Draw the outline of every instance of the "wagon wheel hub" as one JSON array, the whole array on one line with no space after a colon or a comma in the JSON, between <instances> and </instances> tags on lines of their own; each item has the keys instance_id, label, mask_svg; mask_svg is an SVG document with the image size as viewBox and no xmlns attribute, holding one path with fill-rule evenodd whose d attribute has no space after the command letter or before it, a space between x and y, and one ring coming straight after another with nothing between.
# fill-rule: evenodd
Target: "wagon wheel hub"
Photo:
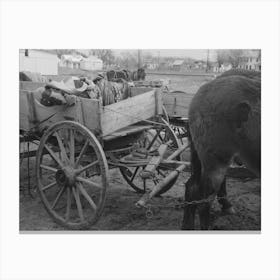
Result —
<instances>
[{"instance_id":1,"label":"wagon wheel hub","mask_svg":"<svg viewBox=\"0 0 280 280\"><path fill-rule=\"evenodd\" d=\"M73 187L75 186L76 176L73 168L69 167L64 167L66 168L60 169L58 170L55 175L56 180L57 184L62 185L60 186Z\"/></svg>"}]
</instances>

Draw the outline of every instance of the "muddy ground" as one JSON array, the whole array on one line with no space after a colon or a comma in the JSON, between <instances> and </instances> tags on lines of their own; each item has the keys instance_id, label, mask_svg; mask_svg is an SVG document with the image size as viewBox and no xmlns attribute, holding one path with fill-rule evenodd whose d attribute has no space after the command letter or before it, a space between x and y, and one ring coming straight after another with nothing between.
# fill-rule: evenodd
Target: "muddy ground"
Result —
<instances>
[{"instance_id":1,"label":"muddy ground","mask_svg":"<svg viewBox=\"0 0 280 280\"><path fill-rule=\"evenodd\" d=\"M160 197L154 198L153 203L161 206L154 208L152 218L147 218L145 214L145 210L136 208L135 204L141 196L137 193L126 183L117 169L110 170L110 187L107 193L107 197L103 214L92 230L119 230L124 231L128 230L139 231L156 231L160 230L175 231L180 230L183 213L183 209L165 208L163 207L175 203L184 196L184 184L189 176L189 173L182 173L173 187L167 192ZM236 214L232 215L223 215L220 210L218 203L214 202L211 212L213 223L212 229L217 230L261 230L261 187L260 180L256 179L247 181L245 175L245 179L232 178L228 178L227 183L227 187L229 199L235 207ZM65 230L53 221L45 210L36 191L36 186L34 172L34 158L30 160L31 170L31 175L30 180L31 192L34 197L33 199L28 193L27 160L23 160L20 170L20 230L24 231L35 230L53 231L60 230ZM211 77L193 77L165 76L151 75L147 77L150 80L163 78L164 79L168 78L171 82L170 86L171 90L181 90L191 93L195 93L202 84L212 79ZM198 217L196 217L196 226L198 226Z\"/></svg>"},{"instance_id":2,"label":"muddy ground","mask_svg":"<svg viewBox=\"0 0 280 280\"><path fill-rule=\"evenodd\" d=\"M154 198L153 204L157 206L153 209L153 216L147 219L145 210L136 208L135 205L141 195L137 193L126 183L117 169L110 170L110 188L108 189L106 202L103 214L92 230L119 230L124 231L128 230L139 231L161 230L174 231L180 230L183 213L182 209L164 208L166 206L178 202L178 199L183 198L184 192L184 183L190 175L187 173L182 173L173 187L167 192L160 197ZM236 215L223 215L217 202L214 202L211 212L213 223L212 229L217 230L261 230L260 207L260 180L256 179L248 181L239 179L228 178L227 185L228 195L236 210ZM31 192L34 197L33 199L28 193L27 165L24 159L21 168L20 214L20 230L24 231L35 230L53 231L54 230L66 230L53 221L45 210L43 205L35 189L34 160L31 160ZM196 223L198 227L198 217L196 217Z\"/></svg>"}]
</instances>

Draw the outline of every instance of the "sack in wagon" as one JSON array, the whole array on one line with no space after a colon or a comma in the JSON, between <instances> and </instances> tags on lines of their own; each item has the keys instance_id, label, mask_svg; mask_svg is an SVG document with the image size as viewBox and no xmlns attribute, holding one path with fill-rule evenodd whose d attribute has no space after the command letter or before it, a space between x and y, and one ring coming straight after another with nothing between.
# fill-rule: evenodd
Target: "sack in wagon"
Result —
<instances>
[{"instance_id":1,"label":"sack in wagon","mask_svg":"<svg viewBox=\"0 0 280 280\"><path fill-rule=\"evenodd\" d=\"M67 79L60 82L52 81L46 84L45 89L42 94L41 103L45 106L64 105L66 104L70 106L76 103L77 97L90 98L98 98L99 94L99 88L95 85L91 81L86 79L82 80L80 78L72 77Z\"/></svg>"}]
</instances>

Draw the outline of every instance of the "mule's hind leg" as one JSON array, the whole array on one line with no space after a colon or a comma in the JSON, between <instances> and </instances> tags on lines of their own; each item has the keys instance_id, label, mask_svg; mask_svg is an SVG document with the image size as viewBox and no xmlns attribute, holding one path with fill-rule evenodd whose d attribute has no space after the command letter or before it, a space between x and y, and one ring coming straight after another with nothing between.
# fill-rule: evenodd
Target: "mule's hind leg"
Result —
<instances>
[{"instance_id":1,"label":"mule's hind leg","mask_svg":"<svg viewBox=\"0 0 280 280\"><path fill-rule=\"evenodd\" d=\"M207 199L211 195L219 192L225 177L226 172L226 168L221 167L217 168L214 170L203 171L201 179L199 186L199 192L201 199ZM211 202L213 201L211 201L200 204L198 207L200 221L200 225L201 229L205 230L209 229L210 223L210 210Z\"/></svg>"},{"instance_id":2,"label":"mule's hind leg","mask_svg":"<svg viewBox=\"0 0 280 280\"><path fill-rule=\"evenodd\" d=\"M186 205L184 208L184 214L183 221L181 229L184 230L194 230L195 228L195 217L196 207L198 207L194 204L192 205ZM197 185L195 182L193 175L188 179L188 180L185 185L185 201L188 202L197 199L198 194L198 190Z\"/></svg>"},{"instance_id":3,"label":"mule's hind leg","mask_svg":"<svg viewBox=\"0 0 280 280\"><path fill-rule=\"evenodd\" d=\"M219 203L222 207L222 211L227 214L234 214L235 212L235 211L232 205L227 198L226 182L226 178L224 178L223 183L222 181L221 187L217 194L217 198Z\"/></svg>"}]
</instances>

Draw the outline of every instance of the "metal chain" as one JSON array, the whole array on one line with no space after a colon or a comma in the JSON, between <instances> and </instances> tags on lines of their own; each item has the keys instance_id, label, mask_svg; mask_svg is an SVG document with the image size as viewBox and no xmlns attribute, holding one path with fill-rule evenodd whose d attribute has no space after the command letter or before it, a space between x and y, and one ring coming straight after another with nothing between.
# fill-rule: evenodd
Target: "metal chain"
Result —
<instances>
[{"instance_id":1,"label":"metal chain","mask_svg":"<svg viewBox=\"0 0 280 280\"><path fill-rule=\"evenodd\" d=\"M153 208L166 209L176 209L176 210L184 208L187 206L192 205L196 205L200 204L207 203L214 201L216 197L216 194L212 194L206 198L198 200L186 201L182 202L172 203L168 205L156 204L149 204L143 207L147 209L145 214L147 218L152 218L154 214L153 213ZM217 197L218 200L228 198L225 196L221 196L223 197Z\"/></svg>"}]
</instances>

